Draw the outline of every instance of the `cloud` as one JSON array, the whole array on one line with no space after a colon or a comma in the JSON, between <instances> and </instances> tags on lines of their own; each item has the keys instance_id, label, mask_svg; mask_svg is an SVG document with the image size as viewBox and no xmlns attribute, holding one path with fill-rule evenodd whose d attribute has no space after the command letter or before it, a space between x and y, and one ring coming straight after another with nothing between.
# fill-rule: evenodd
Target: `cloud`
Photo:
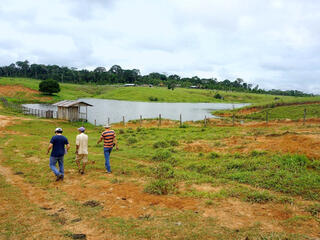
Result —
<instances>
[{"instance_id":1,"label":"cloud","mask_svg":"<svg viewBox=\"0 0 320 240\"><path fill-rule=\"evenodd\" d=\"M72 0L68 1L56 0L35 1L31 0L1 0L0 5L0 64L5 65L21 60L27 59L33 62L91 69L101 65L108 68L117 63L124 68L139 68L144 75L154 71L183 76L216 77L220 80L242 78L247 82L269 89L278 88L320 92L318 85L320 75L319 71L320 53L320 30L318 26L320 15L317 10L320 6L320 2L313 0L302 1L298 0L231 0L227 2L220 0L213 1L209 0L162 0L156 1L134 0Z\"/></svg>"}]
</instances>

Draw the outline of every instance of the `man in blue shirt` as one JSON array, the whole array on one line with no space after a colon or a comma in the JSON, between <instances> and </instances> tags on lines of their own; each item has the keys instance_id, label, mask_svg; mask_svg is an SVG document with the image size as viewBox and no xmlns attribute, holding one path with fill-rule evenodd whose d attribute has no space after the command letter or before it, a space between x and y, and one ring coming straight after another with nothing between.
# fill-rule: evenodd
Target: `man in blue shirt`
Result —
<instances>
[{"instance_id":1,"label":"man in blue shirt","mask_svg":"<svg viewBox=\"0 0 320 240\"><path fill-rule=\"evenodd\" d=\"M64 156L67 152L69 150L70 146L66 137L62 135L62 131L63 132L61 128L57 128L56 127L55 132L56 135L52 137L47 151L48 155L51 149L52 149L50 157L50 167L56 176L56 181L63 180L64 178L64 163L63 165ZM59 166L59 172L56 166L57 161Z\"/></svg>"}]
</instances>

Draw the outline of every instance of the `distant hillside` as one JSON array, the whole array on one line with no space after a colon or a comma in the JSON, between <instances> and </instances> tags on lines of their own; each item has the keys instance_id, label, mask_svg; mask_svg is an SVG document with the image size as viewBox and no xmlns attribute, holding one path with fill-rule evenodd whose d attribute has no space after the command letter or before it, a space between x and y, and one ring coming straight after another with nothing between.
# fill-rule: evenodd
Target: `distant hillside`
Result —
<instances>
[{"instance_id":1,"label":"distant hillside","mask_svg":"<svg viewBox=\"0 0 320 240\"><path fill-rule=\"evenodd\" d=\"M146 84L156 86L165 86L172 90L178 87L209 89L241 92L276 95L291 96L312 96L312 94L307 94L297 90L289 90L285 91L273 89L269 90L260 89L259 86L246 83L243 79L238 78L233 81L228 79L222 81L218 81L217 78L200 78L197 76L183 78L176 74L170 75L155 72L145 75L141 75L140 70L136 69L123 69L118 65L114 65L108 70L104 67L97 67L92 71L84 70L86 69L79 70L75 68L61 67L57 65L31 64L27 61L19 61L6 66L0 67L0 77L18 77L38 79L52 79L62 83L67 83L82 84L91 83L101 85L123 83L127 83L141 85Z\"/></svg>"}]
</instances>

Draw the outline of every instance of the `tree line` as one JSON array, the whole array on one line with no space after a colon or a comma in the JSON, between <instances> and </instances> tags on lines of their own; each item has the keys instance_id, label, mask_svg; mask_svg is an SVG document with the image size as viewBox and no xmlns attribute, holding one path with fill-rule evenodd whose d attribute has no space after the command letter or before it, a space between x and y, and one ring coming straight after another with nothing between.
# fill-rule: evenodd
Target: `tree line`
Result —
<instances>
[{"instance_id":1,"label":"tree line","mask_svg":"<svg viewBox=\"0 0 320 240\"><path fill-rule=\"evenodd\" d=\"M166 86L172 90L176 87L189 87L207 89L212 89L229 91L246 92L266 94L292 96L312 96L312 94L308 94L297 90L288 90L284 91L275 89L269 90L260 89L259 86L246 83L243 79L239 78L232 81L228 79L222 81L218 81L217 78L199 78L198 76L188 77L181 77L176 74L169 75L162 73L153 72L146 75L141 75L140 70L136 69L124 69L118 65L114 65L108 70L104 67L98 67L91 71L85 69L69 68L64 66L37 64L31 64L27 60L23 61L18 61L7 66L0 66L0 76L5 77L21 77L38 79L43 80L48 80L48 79L63 83L67 83L84 84L89 83L101 85L108 84L122 84L127 83L141 85Z\"/></svg>"}]
</instances>

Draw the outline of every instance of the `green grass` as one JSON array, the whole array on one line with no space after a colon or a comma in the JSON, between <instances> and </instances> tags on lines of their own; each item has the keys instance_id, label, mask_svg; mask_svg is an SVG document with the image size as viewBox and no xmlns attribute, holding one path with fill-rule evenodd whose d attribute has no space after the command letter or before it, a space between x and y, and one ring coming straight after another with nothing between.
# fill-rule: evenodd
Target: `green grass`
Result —
<instances>
[{"instance_id":1,"label":"green grass","mask_svg":"<svg viewBox=\"0 0 320 240\"><path fill-rule=\"evenodd\" d=\"M203 200L203 205L209 207L219 207L219 202L230 197L251 204L266 204L270 203L285 204L295 204L296 198L304 199L319 202L320 196L320 170L319 159L308 159L305 155L287 154L282 154L257 150L245 154L235 153L225 153L216 151L208 152L189 152L185 150L186 145L201 140L212 146L222 146L225 138L257 135L266 135L272 133L275 129L265 128L249 130L239 127L209 127L205 128L189 126L185 128L160 128L116 129L120 150L111 152L111 164L114 176L110 179L102 174L104 167L104 159L101 145L96 144L102 129L85 122L86 131L89 137L89 161L94 160L97 164L88 166L84 181L79 185L85 190L88 186L88 181L104 180L116 184L125 184L134 181L142 187L148 193L156 195L170 195L187 196ZM75 138L78 133L77 128L83 123L72 123L61 121L47 121L36 119L32 119L18 122L7 129L18 133L13 135L5 135L0 138L0 143L3 154L2 164L9 166L16 172L23 172L23 176L26 182L47 190L55 201L63 202L83 219L90 219L91 224L100 229L108 229L120 239L166 239L170 238L185 239L258 239L307 239L306 236L283 233L262 233L258 223L254 224L247 228L240 228L237 232L226 227L221 227L216 219L204 218L201 213L190 211L152 207L156 214L139 218L126 218L105 216L101 215L102 209L85 207L53 184L54 177L48 166L48 157L45 152L55 127L62 127L71 145L71 149L65 158L66 179L71 174L67 171L76 171L76 165L74 161ZM205 191L191 188L180 189L181 184L188 186L203 183L210 184L214 187L219 187L218 191ZM319 207L316 203L305 208L313 219L319 215ZM297 224L294 219L283 224ZM9 222L13 226L14 218ZM315 126L314 131L319 127Z\"/></svg>"},{"instance_id":2,"label":"green grass","mask_svg":"<svg viewBox=\"0 0 320 240\"><path fill-rule=\"evenodd\" d=\"M304 105L283 106L272 108L266 108L256 113L254 113L250 114L244 117L248 119L259 120L265 120L266 118L266 112L268 112L268 119L272 120L283 119L287 119L296 120L303 119L304 115L304 109L306 109L306 118L320 118L320 104L302 104Z\"/></svg>"},{"instance_id":3,"label":"green grass","mask_svg":"<svg viewBox=\"0 0 320 240\"><path fill-rule=\"evenodd\" d=\"M55 95L54 96L52 102L66 99L91 98L112 99L119 100L140 101L149 102L150 99L157 98L159 102L211 102L232 103L236 102L241 103L251 103L260 104L273 101L275 97L271 95L247 93L210 90L195 89L177 88L173 91L163 87L127 87L102 85L83 85L60 83L61 88L61 92ZM0 78L0 85L21 85L38 91L40 81L38 80L23 78ZM217 92L224 97L224 100L215 99L214 96ZM294 101L295 97L279 97L283 100L288 101ZM23 96L17 96L14 98L24 101L29 101Z\"/></svg>"}]
</instances>

